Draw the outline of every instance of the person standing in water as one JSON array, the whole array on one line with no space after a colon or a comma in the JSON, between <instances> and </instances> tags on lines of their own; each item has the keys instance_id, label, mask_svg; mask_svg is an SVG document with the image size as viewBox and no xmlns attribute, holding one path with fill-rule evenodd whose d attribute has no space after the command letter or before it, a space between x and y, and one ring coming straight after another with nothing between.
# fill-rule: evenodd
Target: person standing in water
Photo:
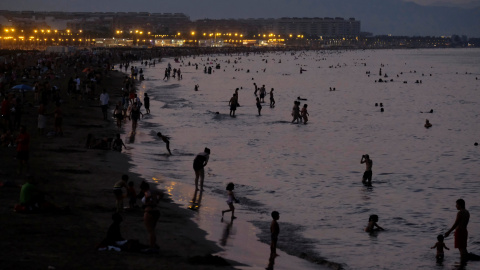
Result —
<instances>
[{"instance_id":1,"label":"person standing in water","mask_svg":"<svg viewBox=\"0 0 480 270\"><path fill-rule=\"evenodd\" d=\"M257 96L256 101L256 106L258 110L258 115L260 116L261 114L262 106L260 102L260 100Z\"/></svg>"},{"instance_id":2,"label":"person standing in water","mask_svg":"<svg viewBox=\"0 0 480 270\"><path fill-rule=\"evenodd\" d=\"M210 148L206 148L205 147L204 152L199 153L195 158L193 164L193 168L195 172L195 184L196 190L199 190L198 185L198 181L200 177L200 187L202 191L203 189L204 175L204 168L207 164L209 159L210 152Z\"/></svg>"},{"instance_id":3,"label":"person standing in water","mask_svg":"<svg viewBox=\"0 0 480 270\"><path fill-rule=\"evenodd\" d=\"M236 94L233 94L233 95L229 102L230 110L230 116L235 117L235 113L238 103Z\"/></svg>"},{"instance_id":4,"label":"person standing in water","mask_svg":"<svg viewBox=\"0 0 480 270\"><path fill-rule=\"evenodd\" d=\"M363 175L362 179L362 183L366 184L371 185L372 175L372 171L373 161L370 159L368 154L364 155L363 155L361 159L361 164L365 163L366 165L366 169Z\"/></svg>"},{"instance_id":5,"label":"person standing in water","mask_svg":"<svg viewBox=\"0 0 480 270\"><path fill-rule=\"evenodd\" d=\"M467 245L468 235L467 225L468 225L470 217L470 213L466 210L465 205L465 201L462 199L458 199L456 202L456 207L458 211L455 222L452 226L444 235L445 238L448 237L451 232L455 230L455 234L454 237L455 241L454 247L459 249L460 254L461 258L461 262L464 263L467 261L468 257Z\"/></svg>"},{"instance_id":6,"label":"person standing in water","mask_svg":"<svg viewBox=\"0 0 480 270\"><path fill-rule=\"evenodd\" d=\"M271 90L269 94L270 94L270 108L274 108L275 107L275 103L274 94L273 95L274 88L271 88Z\"/></svg>"},{"instance_id":7,"label":"person standing in water","mask_svg":"<svg viewBox=\"0 0 480 270\"><path fill-rule=\"evenodd\" d=\"M307 106L309 105L305 104L304 104L303 108L301 110L301 117L303 118L303 122L305 125L308 121L308 119L309 113L308 115Z\"/></svg>"},{"instance_id":8,"label":"person standing in water","mask_svg":"<svg viewBox=\"0 0 480 270\"><path fill-rule=\"evenodd\" d=\"M144 96L144 106L146 110L146 114L150 114L150 98L149 98L147 93L145 93Z\"/></svg>"}]
</instances>

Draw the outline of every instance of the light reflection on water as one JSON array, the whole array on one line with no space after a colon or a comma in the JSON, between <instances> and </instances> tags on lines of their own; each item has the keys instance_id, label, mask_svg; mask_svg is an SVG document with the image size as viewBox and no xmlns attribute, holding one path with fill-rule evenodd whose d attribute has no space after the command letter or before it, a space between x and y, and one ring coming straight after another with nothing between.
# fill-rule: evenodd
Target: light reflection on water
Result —
<instances>
[{"instance_id":1,"label":"light reflection on water","mask_svg":"<svg viewBox=\"0 0 480 270\"><path fill-rule=\"evenodd\" d=\"M310 248L321 258L342 264L346 269L435 269L434 252L429 249L436 241L436 235L446 231L455 220L455 199L464 198L471 213L469 250L479 253L477 236L480 231L478 193L480 189L479 149L473 146L474 141L480 141L479 97L480 83L480 66L470 60L480 55L480 50L399 50L308 53L297 59L289 54L269 54L262 56L242 56L237 64L233 64L234 56L215 56L209 58L222 63L222 68L209 75L203 73L203 65L208 57L186 58L184 62L200 63L199 70L192 66L182 66L183 80L160 81L168 61L176 68L180 65L168 59L153 68L144 69L147 80L142 83L139 93L149 92L152 115L140 122L138 134L129 154L137 172L149 179L156 178L177 202L189 202L191 195L176 193L175 183L192 184L194 176L192 165L193 157L206 146L213 150L206 169L205 196L217 196L223 200L225 184L231 181L237 184L236 192L245 203L238 206L251 213L253 220L267 220L272 209L281 212L280 226L300 230L301 237L293 238L280 234L280 241L289 239L285 249L304 247L300 241L311 240ZM253 83L275 89L276 108L263 105L262 115L258 118L253 93ZM307 125L290 124L293 101L299 96L306 98L311 119ZM364 167L360 162L360 156L369 153L373 160L373 188L360 185ZM371 235L363 233L369 214L379 214L379 223L386 231ZM236 87L241 88L237 118L228 117L228 100ZM453 265L458 259L458 251L454 249L452 238L446 238L446 244L452 249L446 253L445 265ZM165 144L155 137L157 130L171 137L172 156L166 155ZM393 82L375 83L380 66ZM427 117L435 125L429 130L422 128ZM282 59L281 65L274 61L264 62L261 58ZM376 102L385 104L385 113L374 106ZM200 92L192 91L195 84L200 84ZM299 64L308 70L300 75ZM434 109L433 115L419 112ZM336 87L336 91L328 91L329 87ZM367 65L354 65L364 61Z\"/></svg>"}]
</instances>

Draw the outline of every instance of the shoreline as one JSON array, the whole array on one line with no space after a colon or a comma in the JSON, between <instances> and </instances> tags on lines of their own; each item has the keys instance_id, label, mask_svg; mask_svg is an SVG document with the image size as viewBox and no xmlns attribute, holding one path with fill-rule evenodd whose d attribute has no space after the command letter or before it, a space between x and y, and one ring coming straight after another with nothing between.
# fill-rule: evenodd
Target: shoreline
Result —
<instances>
[{"instance_id":1,"label":"shoreline","mask_svg":"<svg viewBox=\"0 0 480 270\"><path fill-rule=\"evenodd\" d=\"M33 93L26 93L27 102L22 121L31 137L30 144L29 174L34 176L39 182L39 189L53 196L46 199L62 207L68 206L70 211L67 215L49 212L31 213L15 213L12 208L19 202L20 186L25 182L26 174L16 175L17 162L14 158L17 152L14 147L3 148L0 154L3 160L0 170L1 181L4 185L0 190L1 213L3 217L0 222L0 226L6 230L0 237L1 246L3 251L0 257L3 269L25 269L102 268L142 269L158 264L165 269L210 269L214 264L217 269L234 269L232 265L216 266L220 263L226 264L224 260L208 256L221 250L216 244L205 239L205 234L191 219L191 213L186 209L181 209L168 198L163 198L160 203L161 216L156 229L160 253L152 255L138 253L107 251L97 251L95 247L106 235L115 207L115 199L111 191L114 183L120 179L122 174L127 173L134 182L137 192L141 181L137 175L127 171L131 166L127 156L118 152L85 148L85 142L88 134L92 133L97 137L110 137L117 133L115 123L111 117L111 105L109 111L109 122L103 121L97 100L85 100L77 101L66 95L65 88L60 86L65 101L62 105L64 120L63 126L64 136L39 136L36 129L37 123L37 107L33 101ZM121 225L122 236L127 239L136 239L143 244L148 243L147 234L143 222L143 209L123 212L124 221ZM113 102L122 88L123 73L112 71L97 89L107 88ZM48 114L47 131L53 129L53 117ZM75 73L65 72L64 80ZM51 104L46 111L53 111ZM60 85L62 79L54 83Z\"/></svg>"}]
</instances>

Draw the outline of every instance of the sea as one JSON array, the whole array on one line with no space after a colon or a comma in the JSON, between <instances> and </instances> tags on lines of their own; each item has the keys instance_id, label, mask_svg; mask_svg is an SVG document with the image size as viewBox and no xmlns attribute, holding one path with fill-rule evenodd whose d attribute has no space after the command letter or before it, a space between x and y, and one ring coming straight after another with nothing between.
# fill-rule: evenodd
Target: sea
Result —
<instances>
[{"instance_id":1,"label":"sea","mask_svg":"<svg viewBox=\"0 0 480 270\"><path fill-rule=\"evenodd\" d=\"M134 62L130 64L142 68L145 80L140 83L137 93L141 99L149 93L151 114L145 114L134 134L128 121L121 131L128 148L124 153L131 158L131 170L166 191L175 203L194 212L194 221L206 232L207 238L224 249L216 255L241 263L238 269L264 269L268 265L271 213L274 209L280 213L279 257L275 260L275 269L451 269L459 265L459 251L454 248L453 235L445 239L446 249L444 262L437 262L432 247L437 241L437 235L445 233L453 224L456 216L455 200L463 198L470 213L468 251L480 255L480 146L474 146L480 142L480 49L432 49L335 50L201 55L157 60L155 66ZM212 150L205 170L204 192L195 192L193 160L206 146ZM237 219L231 220L228 212L222 220L221 211L227 209L225 187L230 181L235 184L235 196L241 201L235 205ZM292 109L295 100L308 105L309 121L305 124L292 122ZM271 107L268 93L258 116L254 84L266 87L267 94L273 87L275 106ZM373 161L372 186L361 183L365 165L359 162L366 153ZM380 216L378 223L385 231L366 234L364 230L372 214ZM238 88L238 106L234 117L230 116L229 100ZM164 80L164 72L168 65L181 71L181 76ZM168 155L164 142L156 136L157 131L169 137L172 155ZM465 269L480 269L480 262L469 262ZM427 118L433 126L427 129L424 125Z\"/></svg>"}]
</instances>

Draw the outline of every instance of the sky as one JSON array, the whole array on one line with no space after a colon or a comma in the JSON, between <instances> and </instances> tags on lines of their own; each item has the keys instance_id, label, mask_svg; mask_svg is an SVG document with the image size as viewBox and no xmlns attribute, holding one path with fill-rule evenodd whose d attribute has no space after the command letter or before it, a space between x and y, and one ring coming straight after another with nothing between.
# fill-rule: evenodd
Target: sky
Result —
<instances>
[{"instance_id":1,"label":"sky","mask_svg":"<svg viewBox=\"0 0 480 270\"><path fill-rule=\"evenodd\" d=\"M431 35L436 36L456 34L462 34L480 37L480 30L474 25L480 25L480 0L166 0L25 0L0 1L0 10L58 11L70 12L74 11L95 12L139 12L162 13L183 13L193 20L208 18L215 19L302 17L332 17L353 18L361 21L361 30L375 34L411 35ZM475 2L476 9L472 8L471 2Z\"/></svg>"}]
</instances>

